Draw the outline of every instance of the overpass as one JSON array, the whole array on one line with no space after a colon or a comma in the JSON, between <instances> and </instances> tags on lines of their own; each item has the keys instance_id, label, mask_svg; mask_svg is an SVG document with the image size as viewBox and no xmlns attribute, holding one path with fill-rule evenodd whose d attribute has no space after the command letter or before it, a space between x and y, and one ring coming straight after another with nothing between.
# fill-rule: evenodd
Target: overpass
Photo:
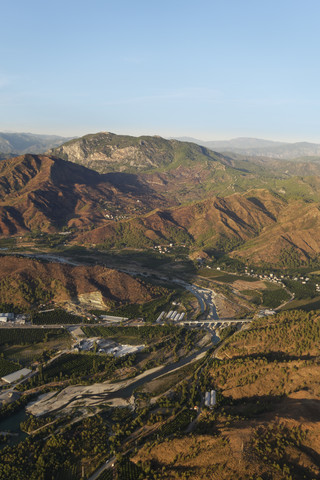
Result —
<instances>
[{"instance_id":1,"label":"overpass","mask_svg":"<svg viewBox=\"0 0 320 480\"><path fill-rule=\"evenodd\" d=\"M208 320L190 321L186 320L181 322L177 322L180 324L192 326L200 326L198 325L205 326L216 326L218 323L220 327L222 323L223 324L229 325L230 324L249 323L253 320L251 319L220 319L216 320Z\"/></svg>"}]
</instances>

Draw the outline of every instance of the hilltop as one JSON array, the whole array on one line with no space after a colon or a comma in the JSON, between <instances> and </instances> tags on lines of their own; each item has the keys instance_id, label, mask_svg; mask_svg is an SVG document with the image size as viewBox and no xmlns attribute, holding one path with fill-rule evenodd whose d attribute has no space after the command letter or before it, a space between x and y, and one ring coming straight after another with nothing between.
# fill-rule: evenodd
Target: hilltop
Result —
<instances>
[{"instance_id":1,"label":"hilltop","mask_svg":"<svg viewBox=\"0 0 320 480\"><path fill-rule=\"evenodd\" d=\"M198 145L180 142L176 140L167 140L158 136L146 136L136 137L125 135L117 135L110 132L102 132L94 134L90 134L80 138L69 141L57 148L52 149L49 153L69 161L84 165L101 173L105 173L111 171L125 171L127 172L157 169L163 167L171 169L182 164L187 164L193 161L202 161L206 160L213 161L225 161L224 157Z\"/></svg>"},{"instance_id":2,"label":"hilltop","mask_svg":"<svg viewBox=\"0 0 320 480\"><path fill-rule=\"evenodd\" d=\"M116 172L135 174L153 189L177 203L200 199L210 195L226 196L236 192L242 193L253 188L267 188L285 196L299 195L303 197L320 200L319 180L313 176L320 176L320 167L317 162L303 161L295 162L231 153L227 155L216 152L194 143L175 140L167 140L158 136L147 136L135 137L104 132L100 132L72 140L47 153L49 154L82 165L101 173Z\"/></svg>"}]
</instances>

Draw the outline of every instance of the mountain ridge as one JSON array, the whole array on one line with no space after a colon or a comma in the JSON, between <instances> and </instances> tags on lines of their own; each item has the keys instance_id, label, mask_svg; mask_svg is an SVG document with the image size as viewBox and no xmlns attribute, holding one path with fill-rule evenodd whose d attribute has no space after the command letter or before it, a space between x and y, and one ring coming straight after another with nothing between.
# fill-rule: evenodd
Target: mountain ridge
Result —
<instances>
[{"instance_id":1,"label":"mountain ridge","mask_svg":"<svg viewBox=\"0 0 320 480\"><path fill-rule=\"evenodd\" d=\"M35 134L20 132L22 133L12 132L0 132L0 160L27 153L32 153L36 154L43 153L47 150L55 147L71 139L71 137L64 137L56 135Z\"/></svg>"},{"instance_id":2,"label":"mountain ridge","mask_svg":"<svg viewBox=\"0 0 320 480\"><path fill-rule=\"evenodd\" d=\"M207 148L222 153L234 153L244 155L258 156L282 159L298 159L302 157L320 157L320 144L307 142L283 142L247 137L241 137L230 139L231 140L203 141L198 139L186 137L177 137L178 140L194 142Z\"/></svg>"}]
</instances>

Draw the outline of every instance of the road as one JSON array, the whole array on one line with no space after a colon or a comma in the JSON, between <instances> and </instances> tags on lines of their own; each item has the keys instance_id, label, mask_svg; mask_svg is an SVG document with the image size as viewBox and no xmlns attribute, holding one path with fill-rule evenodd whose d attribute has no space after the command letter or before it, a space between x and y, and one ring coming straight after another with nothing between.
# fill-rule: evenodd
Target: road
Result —
<instances>
[{"instance_id":1,"label":"road","mask_svg":"<svg viewBox=\"0 0 320 480\"><path fill-rule=\"evenodd\" d=\"M108 468L112 468L117 458L113 457L109 459L97 470L87 479L90 480L95 480L99 478L99 477L103 472L105 470Z\"/></svg>"}]
</instances>

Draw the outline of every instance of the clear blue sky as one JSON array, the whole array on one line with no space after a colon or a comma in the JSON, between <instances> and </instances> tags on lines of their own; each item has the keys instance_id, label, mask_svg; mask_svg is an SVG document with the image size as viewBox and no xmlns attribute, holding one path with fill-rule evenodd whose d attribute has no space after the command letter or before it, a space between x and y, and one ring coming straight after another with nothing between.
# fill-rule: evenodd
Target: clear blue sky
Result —
<instances>
[{"instance_id":1,"label":"clear blue sky","mask_svg":"<svg viewBox=\"0 0 320 480\"><path fill-rule=\"evenodd\" d=\"M170 0L117 0L54 0L2 0L1 5L0 55L0 130L75 135L107 130L117 133L140 134L158 134L164 136L189 136L210 140L246 136L293 141L303 140L320 142L320 72L319 52L320 42L320 2L316 0Z\"/></svg>"}]
</instances>

